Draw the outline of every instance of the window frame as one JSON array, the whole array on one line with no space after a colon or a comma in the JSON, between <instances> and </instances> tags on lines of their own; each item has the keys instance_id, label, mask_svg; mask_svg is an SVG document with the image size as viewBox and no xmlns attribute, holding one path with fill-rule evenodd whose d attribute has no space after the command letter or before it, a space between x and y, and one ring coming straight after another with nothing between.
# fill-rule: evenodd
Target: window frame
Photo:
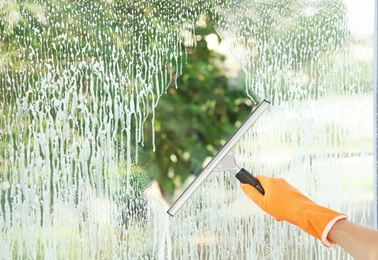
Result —
<instances>
[{"instance_id":1,"label":"window frame","mask_svg":"<svg viewBox=\"0 0 378 260\"><path fill-rule=\"evenodd\" d=\"M373 208L374 214L374 227L378 230L378 0L375 0L374 23L374 43L373 41L374 48L373 61L374 59L373 78L374 112L375 119L374 117L374 131L375 135L374 150L374 161L375 159L374 168L374 210Z\"/></svg>"}]
</instances>

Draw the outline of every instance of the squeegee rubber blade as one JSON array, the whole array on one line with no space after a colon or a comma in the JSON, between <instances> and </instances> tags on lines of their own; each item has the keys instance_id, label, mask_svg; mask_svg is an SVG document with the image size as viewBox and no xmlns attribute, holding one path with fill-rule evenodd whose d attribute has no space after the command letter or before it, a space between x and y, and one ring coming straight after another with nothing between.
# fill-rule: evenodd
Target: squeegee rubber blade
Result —
<instances>
[{"instance_id":1,"label":"squeegee rubber blade","mask_svg":"<svg viewBox=\"0 0 378 260\"><path fill-rule=\"evenodd\" d=\"M210 174L217 166L220 163L227 153L229 153L231 150L241 138L263 113L267 109L270 104L270 102L266 100L263 100L236 131L221 148L208 164L207 164L196 178L181 195L173 204L167 212L169 215L174 216L177 212L185 203L198 188L202 183Z\"/></svg>"}]
</instances>

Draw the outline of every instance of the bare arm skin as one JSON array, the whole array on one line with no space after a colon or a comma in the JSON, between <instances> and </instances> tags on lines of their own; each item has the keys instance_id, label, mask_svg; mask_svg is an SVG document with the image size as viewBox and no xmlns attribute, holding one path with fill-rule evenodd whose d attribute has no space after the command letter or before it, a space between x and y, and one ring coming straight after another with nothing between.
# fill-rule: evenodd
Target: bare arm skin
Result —
<instances>
[{"instance_id":1,"label":"bare arm skin","mask_svg":"<svg viewBox=\"0 0 378 260\"><path fill-rule=\"evenodd\" d=\"M378 259L378 231L368 228L347 220L339 220L333 226L327 236L352 256L355 260L374 260Z\"/></svg>"}]
</instances>

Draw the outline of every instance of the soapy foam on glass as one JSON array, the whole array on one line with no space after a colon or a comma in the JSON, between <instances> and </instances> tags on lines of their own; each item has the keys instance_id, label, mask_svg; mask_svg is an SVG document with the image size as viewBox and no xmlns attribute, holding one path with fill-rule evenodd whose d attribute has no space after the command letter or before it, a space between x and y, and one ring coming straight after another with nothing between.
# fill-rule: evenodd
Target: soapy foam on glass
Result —
<instances>
[{"instance_id":1,"label":"soapy foam on glass","mask_svg":"<svg viewBox=\"0 0 378 260\"><path fill-rule=\"evenodd\" d=\"M123 203L120 194L132 194L136 189L129 184L129 177L135 169L135 142L143 140L143 123L158 104L173 74L180 75L182 58L181 41L189 47L194 42L193 25L201 14L187 12L190 1L174 1L176 15L171 15L168 21L151 22L139 11L149 5L151 16L162 10L165 6L144 1L134 2L139 7L124 17L114 1L94 2L90 5L70 3L51 4L47 1L29 1L23 4L8 0L0 6L3 15L0 37L0 179L1 205L0 209L1 255L5 258L54 258L193 259L258 259L305 258L337 259L343 257L339 248L326 249L317 241L291 225L275 221L263 213L241 192L238 181L229 173L212 174L172 220L166 213L166 204L156 195L148 196L147 212L131 214L127 219L127 225L121 224ZM291 12L293 5L283 9L248 1L226 1L198 2L203 11L223 16L215 26L245 74L246 93L274 101L268 116L260 119L234 149L238 163L255 174L284 177L317 202L344 212L354 221L371 226L372 168L372 105L370 77L372 69L371 38L342 37L349 24L348 17L336 17L326 22L339 30L327 31L326 27L310 27L322 23L321 16L314 18L311 23L294 33L290 30L298 25L299 18L329 9L343 11L344 2L326 3L303 3L306 12ZM296 48L308 38L314 28L319 28L314 38L320 42L314 49ZM299 57L314 54L306 63L299 62ZM258 16L262 14L275 18L270 23ZM20 31L17 38L10 37L17 25ZM111 20L125 19L113 28ZM318 46L330 48L319 52ZM284 35L294 35L293 39L287 39ZM176 30L168 26L177 23ZM16 51L8 46L19 46Z\"/></svg>"}]
</instances>

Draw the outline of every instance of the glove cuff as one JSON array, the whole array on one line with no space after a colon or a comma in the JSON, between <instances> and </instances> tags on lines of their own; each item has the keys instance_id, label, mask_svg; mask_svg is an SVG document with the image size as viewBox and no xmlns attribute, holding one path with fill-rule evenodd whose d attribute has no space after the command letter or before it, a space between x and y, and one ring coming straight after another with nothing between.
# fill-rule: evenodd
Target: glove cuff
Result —
<instances>
[{"instance_id":1,"label":"glove cuff","mask_svg":"<svg viewBox=\"0 0 378 260\"><path fill-rule=\"evenodd\" d=\"M328 234L332 228L335 223L340 220L346 219L347 218L346 215L340 215L338 216L337 216L328 223L325 228L323 232L321 237L321 241L325 246L330 247L334 245L336 244L332 241L332 240L328 238Z\"/></svg>"},{"instance_id":2,"label":"glove cuff","mask_svg":"<svg viewBox=\"0 0 378 260\"><path fill-rule=\"evenodd\" d=\"M305 209L300 212L297 216L296 224L303 230L320 240L324 246L329 247L333 246L335 243L328 238L328 234L333 226L338 220L345 219L347 215L332 210L316 204L310 201L307 203L305 203L301 206L305 205Z\"/></svg>"}]
</instances>

